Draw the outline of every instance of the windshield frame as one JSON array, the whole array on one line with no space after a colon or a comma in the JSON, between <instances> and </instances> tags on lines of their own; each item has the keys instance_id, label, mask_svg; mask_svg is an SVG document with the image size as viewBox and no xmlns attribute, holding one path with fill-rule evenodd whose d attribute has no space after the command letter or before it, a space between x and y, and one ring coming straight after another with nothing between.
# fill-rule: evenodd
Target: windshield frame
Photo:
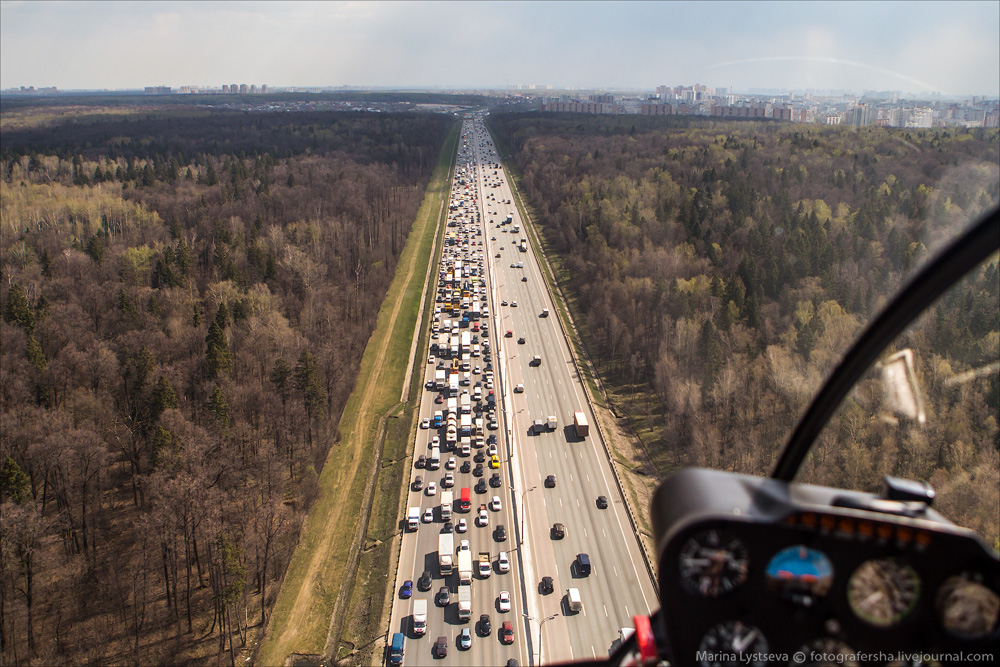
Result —
<instances>
[{"instance_id":1,"label":"windshield frame","mask_svg":"<svg viewBox=\"0 0 1000 667\"><path fill-rule=\"evenodd\" d=\"M995 208L925 265L869 324L835 368L802 417L787 442L770 477L784 481L793 480L817 437L856 383L878 358L887 346L948 289L1000 248L1000 208Z\"/></svg>"}]
</instances>

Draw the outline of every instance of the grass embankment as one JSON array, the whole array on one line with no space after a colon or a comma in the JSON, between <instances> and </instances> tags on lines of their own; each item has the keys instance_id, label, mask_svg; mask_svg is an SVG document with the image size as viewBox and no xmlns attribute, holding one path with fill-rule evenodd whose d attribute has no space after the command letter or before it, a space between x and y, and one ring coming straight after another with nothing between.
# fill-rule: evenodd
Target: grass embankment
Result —
<instances>
[{"instance_id":1,"label":"grass embankment","mask_svg":"<svg viewBox=\"0 0 1000 667\"><path fill-rule=\"evenodd\" d=\"M291 655L328 657L334 650L341 627L351 637L378 623L369 622L372 615L381 618L380 600L384 600L392 541L396 529L408 437L415 430L413 406L400 403L420 301L436 233L450 190L450 166L454 157L460 124L456 124L444 144L426 194L397 265L395 277L380 308L376 327L363 354L355 388L345 407L339 425L340 441L331 448L319 479L319 496L305 523L269 621L267 633L257 653L256 665L282 666ZM376 546L363 552L368 534L376 537ZM359 597L366 602L367 610L349 602ZM349 607L359 616L344 623ZM411 391L411 404L420 393Z\"/></svg>"},{"instance_id":2,"label":"grass embankment","mask_svg":"<svg viewBox=\"0 0 1000 667\"><path fill-rule=\"evenodd\" d=\"M539 219L536 212L522 197L522 179L512 159L511 148L490 131L502 155L509 156L502 162L512 185L514 199L533 247L541 250L540 267L550 292L554 297L554 306L569 342L607 446L613 458L617 474L648 555L655 553L648 510L651 497L660 479L676 468L672 460L653 460L645 444L664 438L662 422L654 417L633 418L632 415L655 415L656 408L645 384L632 385L607 365L589 355L588 349L595 349L593 337L577 303L578 296L572 288L572 278L557 251L553 250L534 222Z\"/></svg>"}]
</instances>

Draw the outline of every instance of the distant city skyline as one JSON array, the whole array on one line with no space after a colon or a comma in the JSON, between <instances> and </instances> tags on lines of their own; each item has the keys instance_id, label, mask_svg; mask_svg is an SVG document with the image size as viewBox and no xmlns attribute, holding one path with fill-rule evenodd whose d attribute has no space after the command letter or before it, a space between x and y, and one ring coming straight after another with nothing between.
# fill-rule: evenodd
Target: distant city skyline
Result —
<instances>
[{"instance_id":1,"label":"distant city skyline","mask_svg":"<svg viewBox=\"0 0 1000 667\"><path fill-rule=\"evenodd\" d=\"M703 85L734 90L891 90L926 96L1000 96L1000 2L805 2L24 2L0 1L0 88L55 86L62 90L142 89L148 86L207 86L242 83L280 87L351 87L429 89L500 89L529 84L566 88L651 90L660 85Z\"/></svg>"}]
</instances>

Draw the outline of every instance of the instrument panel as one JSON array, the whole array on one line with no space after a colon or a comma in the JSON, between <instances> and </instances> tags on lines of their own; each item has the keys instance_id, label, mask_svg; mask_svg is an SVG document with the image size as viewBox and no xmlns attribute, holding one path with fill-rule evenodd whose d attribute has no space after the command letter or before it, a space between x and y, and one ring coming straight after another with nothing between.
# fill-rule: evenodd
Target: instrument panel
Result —
<instances>
[{"instance_id":1,"label":"instrument panel","mask_svg":"<svg viewBox=\"0 0 1000 667\"><path fill-rule=\"evenodd\" d=\"M975 533L955 526L922 503L887 500L874 495L701 469L687 469L666 480L655 496L652 509L657 548L662 609L660 615L673 665L805 665L900 664L915 652L924 654L924 664L958 664L974 654L1000 654L1000 562Z\"/></svg>"}]
</instances>

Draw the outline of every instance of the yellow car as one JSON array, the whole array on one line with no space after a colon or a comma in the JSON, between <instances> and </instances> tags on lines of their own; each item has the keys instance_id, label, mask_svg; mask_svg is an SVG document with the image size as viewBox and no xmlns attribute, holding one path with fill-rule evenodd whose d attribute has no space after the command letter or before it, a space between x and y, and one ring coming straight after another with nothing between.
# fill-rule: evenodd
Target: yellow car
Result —
<instances>
[{"instance_id":1,"label":"yellow car","mask_svg":"<svg viewBox=\"0 0 1000 667\"><path fill-rule=\"evenodd\" d=\"M490 467L493 468L499 468L500 465L499 458L495 455L491 457L490 463Z\"/></svg>"}]
</instances>

